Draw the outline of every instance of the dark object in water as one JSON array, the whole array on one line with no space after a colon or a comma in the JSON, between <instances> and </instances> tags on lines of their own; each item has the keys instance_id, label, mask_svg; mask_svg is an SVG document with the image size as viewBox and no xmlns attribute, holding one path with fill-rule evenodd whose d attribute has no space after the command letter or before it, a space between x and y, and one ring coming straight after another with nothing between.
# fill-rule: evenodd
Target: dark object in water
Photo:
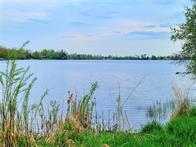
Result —
<instances>
[{"instance_id":1,"label":"dark object in water","mask_svg":"<svg viewBox=\"0 0 196 147\"><path fill-rule=\"evenodd\" d=\"M176 74L190 74L190 72L176 72Z\"/></svg>"}]
</instances>

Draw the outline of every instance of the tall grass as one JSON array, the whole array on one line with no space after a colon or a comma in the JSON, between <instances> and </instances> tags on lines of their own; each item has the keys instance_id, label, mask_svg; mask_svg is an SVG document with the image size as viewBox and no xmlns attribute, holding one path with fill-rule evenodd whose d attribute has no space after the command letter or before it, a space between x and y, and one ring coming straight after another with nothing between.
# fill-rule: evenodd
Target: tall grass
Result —
<instances>
[{"instance_id":1,"label":"tall grass","mask_svg":"<svg viewBox=\"0 0 196 147\"><path fill-rule=\"evenodd\" d=\"M55 101L50 101L50 107L46 110L44 106L44 99L47 95L48 91L46 90L41 97L39 102L36 104L29 105L30 94L31 90L37 78L33 78L33 74L29 72L29 67L25 69L23 68L17 68L15 61L8 61L5 72L0 72L0 86L2 97L0 103L0 121L1 119L0 128L0 132L4 132L0 136L0 143L4 146L16 146L16 140L18 136L26 135L31 137L32 141L32 135L39 134L37 135L41 137L46 136L50 136L50 134L54 134L62 124L67 123L72 123L75 128L82 129L91 129L92 123L93 114L93 110L95 106L95 100L93 96L95 91L98 86L97 82L93 83L89 92L80 99L74 98L74 94L70 94L67 101L67 105L68 105L66 114L62 114L61 118L59 115L60 109L60 105ZM65 106L62 107L65 109Z\"/></svg>"},{"instance_id":2,"label":"tall grass","mask_svg":"<svg viewBox=\"0 0 196 147\"><path fill-rule=\"evenodd\" d=\"M190 85L187 89L183 88L180 88L176 86L174 86L172 87L173 93L173 97L174 95L175 100L173 104L174 111L173 112L172 117L176 117L187 113L190 111L191 107L191 102L190 93L191 87Z\"/></svg>"},{"instance_id":3,"label":"tall grass","mask_svg":"<svg viewBox=\"0 0 196 147\"><path fill-rule=\"evenodd\" d=\"M96 82L92 84L89 93L86 94L81 100L77 100L77 98L74 99L73 94L70 94L67 101L68 107L67 112L67 116L66 120L69 121L70 121L75 124L75 126L81 129L90 129L92 123L92 119L93 111L95 104L95 102L93 98L93 95L98 86L98 83Z\"/></svg>"},{"instance_id":4,"label":"tall grass","mask_svg":"<svg viewBox=\"0 0 196 147\"><path fill-rule=\"evenodd\" d=\"M6 146L15 146L16 142L16 130L15 128L16 124L20 128L17 128L18 132L23 130L28 131L28 119L29 115L28 110L28 103L30 91L34 82L36 81L36 78L32 78L33 74L29 73L29 68L24 69L22 68L17 68L16 65L15 61L9 61L7 64L5 72L0 72L0 83L2 90L2 96L0 104L0 109L1 129L3 133L0 137L1 137L1 143L5 145ZM22 110L19 110L18 106L20 101L22 101ZM16 119L18 122L16 123Z\"/></svg>"},{"instance_id":5,"label":"tall grass","mask_svg":"<svg viewBox=\"0 0 196 147\"><path fill-rule=\"evenodd\" d=\"M163 103L157 101L156 103L147 107L146 116L154 121L159 121L162 119L166 119L166 118L170 112L171 114L171 118L177 117L181 115L183 115L189 112L192 107L193 103L192 105L191 95L190 97L191 86L190 86L186 88L185 87L181 88L180 87L179 85L175 84L172 86L172 89L173 99L165 102Z\"/></svg>"}]
</instances>

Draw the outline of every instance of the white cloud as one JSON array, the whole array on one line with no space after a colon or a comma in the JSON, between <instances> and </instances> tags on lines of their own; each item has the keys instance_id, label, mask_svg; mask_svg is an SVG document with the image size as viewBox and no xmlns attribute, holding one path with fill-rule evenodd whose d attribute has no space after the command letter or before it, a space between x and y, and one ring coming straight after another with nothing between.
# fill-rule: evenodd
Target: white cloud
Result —
<instances>
[{"instance_id":1,"label":"white cloud","mask_svg":"<svg viewBox=\"0 0 196 147\"><path fill-rule=\"evenodd\" d=\"M170 28L168 27L164 27L164 28L159 26L159 24L150 23L146 23L144 22L140 23L126 22L128 23L124 23L120 25L117 25L117 28L118 32L123 33L121 34L126 34L132 32L158 32L156 33L161 32L170 32ZM151 25L149 24L154 24L154 27L150 28L146 28L145 26Z\"/></svg>"},{"instance_id":2,"label":"white cloud","mask_svg":"<svg viewBox=\"0 0 196 147\"><path fill-rule=\"evenodd\" d=\"M141 22L123 21L119 21L122 23L113 23L113 25L110 24L102 26L103 27L99 26L94 27L94 30L98 30L90 33L91 34L87 33L77 32L72 32L71 35L65 36L67 35L63 35L63 38L65 38L74 42L79 43L91 41L94 41L103 40L107 38L118 36L124 36L130 33L134 33L141 32L146 33L150 32L153 33L170 33L171 31L169 26L167 27L162 27L161 28L160 23L152 22ZM145 26L150 26L151 25L154 27L147 27ZM65 34L67 34L66 32ZM109 26L110 25L112 26Z\"/></svg>"},{"instance_id":3,"label":"white cloud","mask_svg":"<svg viewBox=\"0 0 196 147\"><path fill-rule=\"evenodd\" d=\"M5 23L5 24L14 23L20 23L28 21L30 19L42 19L46 18L48 13L50 9L54 7L58 4L58 0L41 0L37 1L33 0L0 0L0 24Z\"/></svg>"},{"instance_id":4,"label":"white cloud","mask_svg":"<svg viewBox=\"0 0 196 147\"><path fill-rule=\"evenodd\" d=\"M129 34L127 33L141 32L148 33L146 32L161 33L169 33L170 31L170 29L168 28L163 28L159 26L158 25L153 28L147 28L143 25L127 25L125 26L117 28L119 29L109 31L107 32L100 32L89 34L83 34L81 33L69 35L68 36L64 35L63 38L65 38L72 41L72 42L79 43L90 42L94 41L103 40L107 38L114 37L118 35L123 36Z\"/></svg>"},{"instance_id":5,"label":"white cloud","mask_svg":"<svg viewBox=\"0 0 196 147\"><path fill-rule=\"evenodd\" d=\"M10 23L12 22L15 23L13 22L18 23L22 23L27 21L31 19L42 19L46 17L47 15L47 13L43 12L24 12L26 13L19 11L11 11L7 12L3 12L5 13L2 15L0 15L0 21L4 22L8 22Z\"/></svg>"}]
</instances>

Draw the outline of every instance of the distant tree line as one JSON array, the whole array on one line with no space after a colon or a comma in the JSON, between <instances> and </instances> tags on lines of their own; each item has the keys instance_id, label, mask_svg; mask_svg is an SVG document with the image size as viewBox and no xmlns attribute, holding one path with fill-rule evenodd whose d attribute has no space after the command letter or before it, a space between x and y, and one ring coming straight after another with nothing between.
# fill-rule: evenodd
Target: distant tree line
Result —
<instances>
[{"instance_id":1,"label":"distant tree line","mask_svg":"<svg viewBox=\"0 0 196 147\"><path fill-rule=\"evenodd\" d=\"M1 60L8 59L49 59L66 60L71 59L76 60L184 60L189 58L182 57L181 55L164 56L157 56L151 55L153 56L148 56L145 54L144 54L140 56L110 56L112 55L106 56L99 55L81 54L74 53L72 54L68 54L66 51L62 50L58 50L48 49L44 49L40 51L32 51L26 50L22 48L19 49L15 48L8 48L0 46L0 58Z\"/></svg>"}]
</instances>

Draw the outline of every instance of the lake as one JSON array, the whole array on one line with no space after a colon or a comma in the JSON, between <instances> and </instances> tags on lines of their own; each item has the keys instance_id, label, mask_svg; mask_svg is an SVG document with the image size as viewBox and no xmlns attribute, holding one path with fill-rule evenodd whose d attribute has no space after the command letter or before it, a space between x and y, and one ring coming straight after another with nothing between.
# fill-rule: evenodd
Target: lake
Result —
<instances>
[{"instance_id":1,"label":"lake","mask_svg":"<svg viewBox=\"0 0 196 147\"><path fill-rule=\"evenodd\" d=\"M96 110L105 117L107 117L109 111L113 112L116 107L116 99L119 94L121 95L123 107L127 114L130 122L134 128L138 128L150 120L146 116L146 107L147 107L157 102L165 102L173 99L172 92L172 85L180 85L180 87L187 86L192 82L184 77L174 73L186 71L184 65L177 65L169 61L159 61L141 60L137 61L131 60L132 61L100 60L18 60L17 62L19 67L25 67L30 66L34 76L38 78L32 90L31 99L31 103L37 103L44 91L48 88L49 94L45 100L48 105L50 100L56 100L59 104L68 99L68 91L70 91L77 94L77 98L83 96L90 88L90 84L97 81L99 86L95 93L96 103ZM4 70L6 61L0 61L0 70Z\"/></svg>"}]
</instances>

